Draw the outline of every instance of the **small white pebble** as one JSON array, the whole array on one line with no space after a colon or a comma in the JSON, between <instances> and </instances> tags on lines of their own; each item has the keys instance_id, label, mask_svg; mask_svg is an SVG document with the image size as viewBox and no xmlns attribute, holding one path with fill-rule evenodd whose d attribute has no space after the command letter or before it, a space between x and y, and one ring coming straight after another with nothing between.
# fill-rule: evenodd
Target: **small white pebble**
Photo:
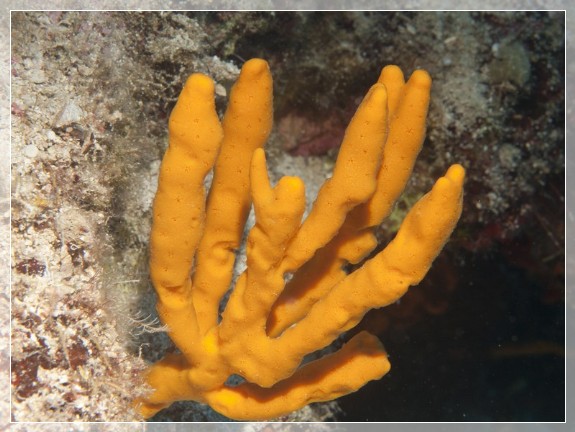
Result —
<instances>
[{"instance_id":1,"label":"small white pebble","mask_svg":"<svg viewBox=\"0 0 575 432\"><path fill-rule=\"evenodd\" d=\"M46 133L46 137L49 141L54 142L57 140L57 136L53 130L48 130Z\"/></svg>"},{"instance_id":2,"label":"small white pebble","mask_svg":"<svg viewBox=\"0 0 575 432\"><path fill-rule=\"evenodd\" d=\"M54 124L55 126L60 127L68 125L72 123L77 122L85 115L82 109L78 105L71 101L62 108L56 117Z\"/></svg>"},{"instance_id":3,"label":"small white pebble","mask_svg":"<svg viewBox=\"0 0 575 432\"><path fill-rule=\"evenodd\" d=\"M26 158L33 159L37 156L39 152L36 146L32 144L28 144L30 145L26 145L23 149L23 154Z\"/></svg>"},{"instance_id":4,"label":"small white pebble","mask_svg":"<svg viewBox=\"0 0 575 432\"><path fill-rule=\"evenodd\" d=\"M455 36L451 36L444 40L444 44L446 45L450 45L454 43L457 39L457 37Z\"/></svg>"},{"instance_id":5,"label":"small white pebble","mask_svg":"<svg viewBox=\"0 0 575 432\"><path fill-rule=\"evenodd\" d=\"M220 84L216 84L215 89L215 91L216 95L225 97L227 96L227 92L224 86Z\"/></svg>"}]
</instances>

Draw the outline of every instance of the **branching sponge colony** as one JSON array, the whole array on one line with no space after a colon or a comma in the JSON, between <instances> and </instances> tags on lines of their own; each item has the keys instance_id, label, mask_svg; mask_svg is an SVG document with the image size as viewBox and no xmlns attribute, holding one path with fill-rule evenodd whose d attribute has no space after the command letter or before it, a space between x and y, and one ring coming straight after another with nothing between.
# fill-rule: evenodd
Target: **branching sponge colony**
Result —
<instances>
[{"instance_id":1,"label":"branching sponge colony","mask_svg":"<svg viewBox=\"0 0 575 432\"><path fill-rule=\"evenodd\" d=\"M424 139L431 80L426 72L418 69L406 83L399 67L385 66L377 83L371 87L348 126L331 178L324 183L308 216L302 221L305 206L304 183L297 177L283 177L274 187L269 183L263 147L272 128L272 80L267 63L259 58L246 62L233 89L222 123L216 114L212 79L197 73L189 77L169 120L169 145L161 166L158 189L154 202L150 265L151 277L158 296L157 311L180 353L170 354L149 369L146 380L155 391L139 403L139 410L146 419L177 400L196 400L235 420L260 420L274 418L314 402L331 400L359 389L369 381L381 378L391 368L380 340L365 331L358 334L335 353L302 365L303 356L331 344L341 333L355 326L368 310L395 303L409 287L420 282L452 232L461 213L464 169L455 164L409 212L393 242L349 275L344 269L349 264L359 264L378 245L373 230L387 217L406 184ZM232 281L234 263L252 202L257 220L247 239L247 268L237 281L220 319L217 311ZM214 177L207 198L203 181L213 167ZM234 386L225 383L234 373L246 381Z\"/></svg>"}]
</instances>

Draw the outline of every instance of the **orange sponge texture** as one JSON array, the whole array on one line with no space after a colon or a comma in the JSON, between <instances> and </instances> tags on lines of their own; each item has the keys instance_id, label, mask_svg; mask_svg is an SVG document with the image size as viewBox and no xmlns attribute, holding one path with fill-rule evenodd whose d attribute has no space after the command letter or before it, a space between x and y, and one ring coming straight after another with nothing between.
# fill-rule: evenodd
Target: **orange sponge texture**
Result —
<instances>
[{"instance_id":1,"label":"orange sponge texture","mask_svg":"<svg viewBox=\"0 0 575 432\"><path fill-rule=\"evenodd\" d=\"M237 420L264 420L286 414L312 402L327 401L357 390L369 381L381 378L391 368L380 340L365 331L356 335L339 351L302 365L304 356L325 347L359 322L367 311L396 302L410 286L419 283L450 236L461 214L465 171L460 165L453 165L408 214L394 240L376 256L365 260L377 245L374 229L388 216L408 180L424 139L431 80L426 71L416 70L406 83L399 67L385 66L377 83L370 88L346 130L333 173L320 190L314 205L304 220L305 186L299 177L284 177L275 185L270 184L263 147L272 127L272 80L267 63L259 58L246 62L233 89L223 121L219 122L214 103L214 83L206 75L194 74L188 80L171 115L169 125L169 145L161 166L158 189L154 202L150 252L150 274L158 296L157 311L178 351L149 367L146 378L153 391L137 405L146 419L177 400L193 400L205 403L224 415ZM247 269L237 278L221 318L219 305L232 284L234 264L249 211L253 205L256 220L247 237ZM240 375L245 382L234 386L225 385L231 375ZM362 266L348 275L344 267L364 261ZM208 195L203 184L212 169L213 175Z\"/></svg>"}]
</instances>

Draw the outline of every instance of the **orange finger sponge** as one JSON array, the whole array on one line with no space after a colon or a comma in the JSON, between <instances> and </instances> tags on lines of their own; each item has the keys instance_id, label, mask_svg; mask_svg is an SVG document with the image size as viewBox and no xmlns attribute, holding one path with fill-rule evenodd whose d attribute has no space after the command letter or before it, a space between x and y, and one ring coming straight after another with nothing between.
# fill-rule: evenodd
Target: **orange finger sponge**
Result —
<instances>
[{"instance_id":1,"label":"orange finger sponge","mask_svg":"<svg viewBox=\"0 0 575 432\"><path fill-rule=\"evenodd\" d=\"M426 71L415 71L406 83L399 67L387 66L367 93L346 130L333 174L320 190L313 207L304 221L305 186L299 177L284 177L275 185L270 184L263 147L272 127L272 79L266 61L256 58L245 63L230 95L227 111L221 124L214 106L214 84L209 77L195 73L188 80L171 115L169 125L169 145L161 166L158 188L154 203L150 251L150 274L158 296L157 310L179 352L170 354L149 368L146 378L153 391L145 398L137 401L140 412L146 419L177 400L193 400L208 404L217 411L236 420L263 420L281 416L313 402L328 401L357 390L369 381L379 379L391 369L385 350L378 338L362 331L335 353L302 365L304 356L327 346L344 332L354 327L369 309L383 307L398 300L409 287L421 281L453 231L461 213L465 170L453 164L408 214L394 240L378 254L365 260L377 245L374 229L387 217L408 180L425 135L431 80ZM249 210L253 206L256 222L248 233L246 249L247 267L236 281L220 318L220 303L232 284L234 264ZM208 194L205 190L204 179L212 169L214 174ZM225 384L233 374L244 380L235 387ZM346 273L347 264L363 263L353 273Z\"/></svg>"}]
</instances>

